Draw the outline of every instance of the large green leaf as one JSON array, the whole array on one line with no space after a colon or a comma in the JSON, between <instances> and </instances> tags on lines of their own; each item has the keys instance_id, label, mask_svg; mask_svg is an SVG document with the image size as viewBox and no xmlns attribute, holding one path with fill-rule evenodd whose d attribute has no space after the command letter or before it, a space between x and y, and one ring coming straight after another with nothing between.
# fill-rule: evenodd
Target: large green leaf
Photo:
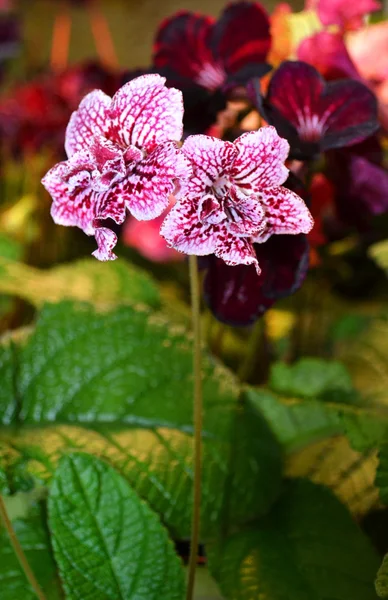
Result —
<instances>
[{"instance_id":1,"label":"large green leaf","mask_svg":"<svg viewBox=\"0 0 388 600\"><path fill-rule=\"evenodd\" d=\"M376 598L373 583L379 562L378 558L367 538L363 535L347 511L328 490L306 481L301 480L290 483L284 490L284 494L267 517L248 529L235 534L210 550L210 567L224 595L232 600L256 600L263 597L275 600L372 600Z\"/></svg>"},{"instance_id":2,"label":"large green leaf","mask_svg":"<svg viewBox=\"0 0 388 600\"><path fill-rule=\"evenodd\" d=\"M121 304L131 304L139 302L155 307L160 305L160 297L158 288L150 275L138 268L123 260L119 260L105 264L93 259L82 259L70 264L57 266L47 270L40 270L0 256L0 293L18 296L30 302L34 305L40 307L46 302L55 302L65 299L72 299L91 302L99 306L109 307Z\"/></svg>"},{"instance_id":3,"label":"large green leaf","mask_svg":"<svg viewBox=\"0 0 388 600\"><path fill-rule=\"evenodd\" d=\"M55 557L57 561L68 600L181 600L184 593L184 575L182 565L167 534L158 517L138 496L123 478L107 464L87 454L73 453L62 459L55 474L48 501L49 521Z\"/></svg>"},{"instance_id":4,"label":"large green leaf","mask_svg":"<svg viewBox=\"0 0 388 600\"><path fill-rule=\"evenodd\" d=\"M11 370L14 393L0 389L0 405L5 427L0 432L0 454L9 489L25 489L35 481L49 483L59 457L72 449L92 452L106 459L122 473L141 496L147 500L176 536L186 537L190 530L193 475L192 444L192 373L191 342L185 330L170 325L161 317L127 306L110 313L98 314L89 306L75 306L65 303L46 307L42 312L35 331L24 346L18 348L3 361ZM206 357L203 363L204 389L203 534L208 538L219 528L221 519L240 524L268 510L280 490L282 466L281 448L263 417L249 404L244 407L239 404L239 388L230 373Z\"/></svg>"},{"instance_id":5,"label":"large green leaf","mask_svg":"<svg viewBox=\"0 0 388 600\"><path fill-rule=\"evenodd\" d=\"M16 534L34 574L42 588L48 600L58 600L63 597L60 590L56 567L52 555L48 533L44 520L43 513L37 504L32 510L30 515L23 518L16 519L13 524ZM0 527L0 594L1 600L36 600L36 596L29 584L22 570L4 529Z\"/></svg>"}]
</instances>

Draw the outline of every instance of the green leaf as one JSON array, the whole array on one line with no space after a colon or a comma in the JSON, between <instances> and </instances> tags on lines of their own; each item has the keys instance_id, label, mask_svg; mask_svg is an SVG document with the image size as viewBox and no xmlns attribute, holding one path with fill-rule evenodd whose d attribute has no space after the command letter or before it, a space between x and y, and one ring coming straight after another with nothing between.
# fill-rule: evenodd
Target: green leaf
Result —
<instances>
[{"instance_id":1,"label":"green leaf","mask_svg":"<svg viewBox=\"0 0 388 600\"><path fill-rule=\"evenodd\" d=\"M252 405L264 415L286 452L286 473L293 477L307 477L317 483L321 483L331 488L340 500L356 515L363 515L376 505L378 498L378 492L374 484L377 464L376 449L386 435L388 428L388 417L386 413L373 407L369 408L357 407L314 400L301 400L279 397L265 390L256 390L250 389L248 393Z\"/></svg>"},{"instance_id":2,"label":"green leaf","mask_svg":"<svg viewBox=\"0 0 388 600\"><path fill-rule=\"evenodd\" d=\"M373 583L378 566L378 558L368 539L361 532L343 505L326 489L303 480L299 480L288 484L281 499L266 518L245 530L235 534L209 551L209 565L225 597L235 600L256 600L260 597L278 600L372 600L376 598Z\"/></svg>"},{"instance_id":3,"label":"green leaf","mask_svg":"<svg viewBox=\"0 0 388 600\"><path fill-rule=\"evenodd\" d=\"M305 398L319 398L332 400L335 393L341 398L346 397L354 391L350 376L343 364L337 361L330 361L314 358L303 358L294 364L290 365L280 362L274 364L271 369L269 385L272 390L280 394Z\"/></svg>"},{"instance_id":4,"label":"green leaf","mask_svg":"<svg viewBox=\"0 0 388 600\"><path fill-rule=\"evenodd\" d=\"M100 307L109 308L117 305L141 303L154 307L160 307L160 296L158 288L150 275L138 268L123 260L119 260L108 263L101 263L94 259L84 259L65 265L56 266L48 270L41 270L0 257L0 293L21 297L39 308L46 302L55 302L65 299L71 299L90 302Z\"/></svg>"},{"instance_id":5,"label":"green leaf","mask_svg":"<svg viewBox=\"0 0 388 600\"><path fill-rule=\"evenodd\" d=\"M16 534L34 574L42 588L48 600L58 600L63 597L61 593L55 564L52 555L48 533L45 525L43 512L37 504L30 515L22 519L16 519L13 524ZM0 527L0 578L1 600L36 600L36 596L29 584L22 570L11 545L6 530Z\"/></svg>"},{"instance_id":6,"label":"green leaf","mask_svg":"<svg viewBox=\"0 0 388 600\"><path fill-rule=\"evenodd\" d=\"M335 355L344 363L351 375L355 386L364 399L370 406L381 407L388 410L388 315L380 315L380 317L371 319L368 327L351 343L346 340L337 344ZM376 312L379 307L372 307Z\"/></svg>"},{"instance_id":7,"label":"green leaf","mask_svg":"<svg viewBox=\"0 0 388 600\"><path fill-rule=\"evenodd\" d=\"M49 521L54 551L66 592L68 600L181 600L184 593L184 576L183 569L172 544L158 517L137 495L120 475L108 465L89 455L73 453L62 459L55 474L48 501Z\"/></svg>"},{"instance_id":8,"label":"green leaf","mask_svg":"<svg viewBox=\"0 0 388 600\"><path fill-rule=\"evenodd\" d=\"M7 427L0 431L4 469L11 489L27 489L32 485L49 483L59 458L70 450L88 451L105 459L122 473L141 496L147 500L155 511L163 515L164 522L177 537L186 538L190 533L193 474L192 435L192 371L191 340L184 329L173 327L163 318L127 306L101 315L89 306L64 304L46 307L42 312L35 331L16 353L14 397L0 396L0 407L6 407L3 422ZM249 404L244 408L239 402L240 390L231 374L206 356L203 361L204 395L203 535L207 539L219 529L221 522L243 523L267 511L279 493L282 473L282 454L280 446L261 414Z\"/></svg>"},{"instance_id":9,"label":"green leaf","mask_svg":"<svg viewBox=\"0 0 388 600\"><path fill-rule=\"evenodd\" d=\"M378 571L376 579L375 584L376 591L378 596L384 600L388 600L388 555L386 554L380 567Z\"/></svg>"}]
</instances>

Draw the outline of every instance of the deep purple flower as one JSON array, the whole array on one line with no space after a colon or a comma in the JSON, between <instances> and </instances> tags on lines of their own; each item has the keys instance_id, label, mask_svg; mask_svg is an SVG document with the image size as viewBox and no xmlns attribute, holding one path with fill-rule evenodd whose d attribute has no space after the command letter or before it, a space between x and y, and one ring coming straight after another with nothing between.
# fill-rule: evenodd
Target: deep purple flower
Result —
<instances>
[{"instance_id":1,"label":"deep purple flower","mask_svg":"<svg viewBox=\"0 0 388 600\"><path fill-rule=\"evenodd\" d=\"M157 217L168 207L169 199L179 178L190 176L191 170L188 161L178 149L176 143L181 138L183 109L182 96L178 90L165 88L165 79L157 75L146 75L133 80L124 86L111 98L98 89L87 95L73 114L67 127L65 149L69 160L57 164L47 173L42 182L53 198L51 213L55 223L82 228L86 234L95 236L99 248L93 253L99 260L111 260L115 258L112 250L117 241L117 235L103 223L109 218L120 224L124 222L127 209L137 218L147 220Z\"/></svg>"},{"instance_id":2,"label":"deep purple flower","mask_svg":"<svg viewBox=\"0 0 388 600\"><path fill-rule=\"evenodd\" d=\"M188 79L212 92L229 84L243 84L253 76L261 76L270 69L265 63L271 44L269 18L263 7L256 2L236 2L227 6L217 21L210 17L185 11L177 13L163 22L156 36L153 62L156 68L169 68L176 78Z\"/></svg>"},{"instance_id":3,"label":"deep purple flower","mask_svg":"<svg viewBox=\"0 0 388 600\"><path fill-rule=\"evenodd\" d=\"M291 146L290 157L303 160L313 157L322 151L351 145L361 141L375 132L379 126L377 119L377 103L374 95L367 87L358 81L346 80L326 83L316 69L310 65L299 61L287 61L281 64L271 79L266 97L262 97L257 80L252 84L254 100L262 116L271 124L275 126L280 135L288 140Z\"/></svg>"},{"instance_id":4,"label":"deep purple flower","mask_svg":"<svg viewBox=\"0 0 388 600\"><path fill-rule=\"evenodd\" d=\"M277 135L274 127L264 127L257 131L245 133L232 143L201 135L189 137L183 145L182 152L192 164L194 174L183 183L177 194L178 201L167 216L161 228L161 233L169 245L182 252L201 256L213 254L222 259L229 265L253 264L259 274L260 268L253 246L254 242L265 242L271 235L309 233L313 224L312 218L303 200L295 193L282 186L289 173L284 164L289 151L288 143Z\"/></svg>"},{"instance_id":5,"label":"deep purple flower","mask_svg":"<svg viewBox=\"0 0 388 600\"><path fill-rule=\"evenodd\" d=\"M251 324L267 310L278 300L294 293L302 284L308 271L309 259L309 248L305 235L301 234L296 236L286 235L273 236L264 243L254 245L256 256L261 268L260 277L252 266L240 265L231 268L215 256L207 257L206 263L207 269L204 281L204 297L207 304L218 320L234 326L246 326Z\"/></svg>"},{"instance_id":6,"label":"deep purple flower","mask_svg":"<svg viewBox=\"0 0 388 600\"><path fill-rule=\"evenodd\" d=\"M370 227L370 218L375 215L379 215L388 212L388 173L382 162L381 149L376 139L372 138L349 149L333 150L327 154L327 177L334 183L335 195L335 200L338 216L344 224L351 225L363 232Z\"/></svg>"}]
</instances>

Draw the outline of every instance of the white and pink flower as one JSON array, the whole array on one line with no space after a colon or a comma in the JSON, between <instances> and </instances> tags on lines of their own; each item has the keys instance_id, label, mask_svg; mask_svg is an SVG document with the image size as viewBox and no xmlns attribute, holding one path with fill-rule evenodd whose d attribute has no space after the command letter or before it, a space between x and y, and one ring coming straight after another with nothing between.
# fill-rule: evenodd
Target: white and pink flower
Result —
<instances>
[{"instance_id":1,"label":"white and pink flower","mask_svg":"<svg viewBox=\"0 0 388 600\"><path fill-rule=\"evenodd\" d=\"M265 127L257 131L243 134L233 144L203 135L190 136L183 144L182 151L192 164L193 176L182 183L177 195L178 201L168 214L161 228L161 234L172 247L187 254L203 255L214 254L231 266L239 264L253 264L259 274L260 270L253 244L264 242L273 234L292 234L307 233L312 229L313 221L309 211L301 198L282 186L289 173L284 164L289 152L289 143L278 135L274 127Z\"/></svg>"},{"instance_id":2,"label":"white and pink flower","mask_svg":"<svg viewBox=\"0 0 388 600\"><path fill-rule=\"evenodd\" d=\"M105 219L112 219L119 224L125 220L127 209L139 220L149 220L158 216L168 207L169 199L179 181L191 176L190 163L175 143L182 138L183 101L181 91L165 87L165 79L157 75L145 75L133 80L125 85L111 98L98 89L87 95L73 114L67 127L65 147L69 160L55 165L41 181L53 198L51 213L55 222L63 225L80 227L86 234L95 236L99 248L93 253L99 260L110 260L116 258L112 251L117 241L117 235L106 226Z\"/></svg>"}]
</instances>

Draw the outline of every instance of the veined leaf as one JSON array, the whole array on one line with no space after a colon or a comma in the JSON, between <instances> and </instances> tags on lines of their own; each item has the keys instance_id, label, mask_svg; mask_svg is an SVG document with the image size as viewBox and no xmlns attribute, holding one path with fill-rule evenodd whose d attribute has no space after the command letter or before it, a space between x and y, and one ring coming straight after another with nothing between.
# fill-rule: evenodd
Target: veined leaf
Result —
<instances>
[{"instance_id":1,"label":"veined leaf","mask_svg":"<svg viewBox=\"0 0 388 600\"><path fill-rule=\"evenodd\" d=\"M209 566L225 597L234 600L255 600L262 597L280 600L372 600L376 598L373 583L379 560L368 539L364 536L347 511L327 489L303 480L291 482L284 490L284 494L268 516L249 528L233 535L209 551Z\"/></svg>"},{"instance_id":2,"label":"veined leaf","mask_svg":"<svg viewBox=\"0 0 388 600\"><path fill-rule=\"evenodd\" d=\"M377 447L386 436L388 429L388 418L385 413L374 408L365 408L319 401L281 398L265 390L252 390L248 391L251 402L263 414L286 451L286 473L292 477L306 477L317 483L321 483L331 488L340 500L355 514L364 514L378 504L378 492L374 483L377 464Z\"/></svg>"},{"instance_id":3,"label":"veined leaf","mask_svg":"<svg viewBox=\"0 0 388 600\"><path fill-rule=\"evenodd\" d=\"M18 376L11 378L15 386L12 398L0 388L0 405L6 426L0 433L4 469L10 489L26 488L29 482L49 482L59 458L72 449L91 452L106 459L119 470L142 497L148 500L153 509L163 516L164 522L177 537L188 537L190 529L193 474L192 437L192 374L191 341L185 330L171 327L164 319L130 307L123 307L111 313L98 314L89 306L64 304L45 307L32 336L9 360ZM230 518L236 523L243 523L267 511L279 492L282 468L281 448L263 417L250 405L243 407L238 403L239 387L229 372L206 357L203 362L204 390L204 430L203 508L202 525L205 539L218 530L221 520Z\"/></svg>"},{"instance_id":4,"label":"veined leaf","mask_svg":"<svg viewBox=\"0 0 388 600\"><path fill-rule=\"evenodd\" d=\"M113 469L103 462L87 454L73 453L62 459L55 474L48 501L49 521L55 555L68 600L182 600L184 593L184 575L182 565L167 534L158 517L137 495L124 479Z\"/></svg>"}]
</instances>

